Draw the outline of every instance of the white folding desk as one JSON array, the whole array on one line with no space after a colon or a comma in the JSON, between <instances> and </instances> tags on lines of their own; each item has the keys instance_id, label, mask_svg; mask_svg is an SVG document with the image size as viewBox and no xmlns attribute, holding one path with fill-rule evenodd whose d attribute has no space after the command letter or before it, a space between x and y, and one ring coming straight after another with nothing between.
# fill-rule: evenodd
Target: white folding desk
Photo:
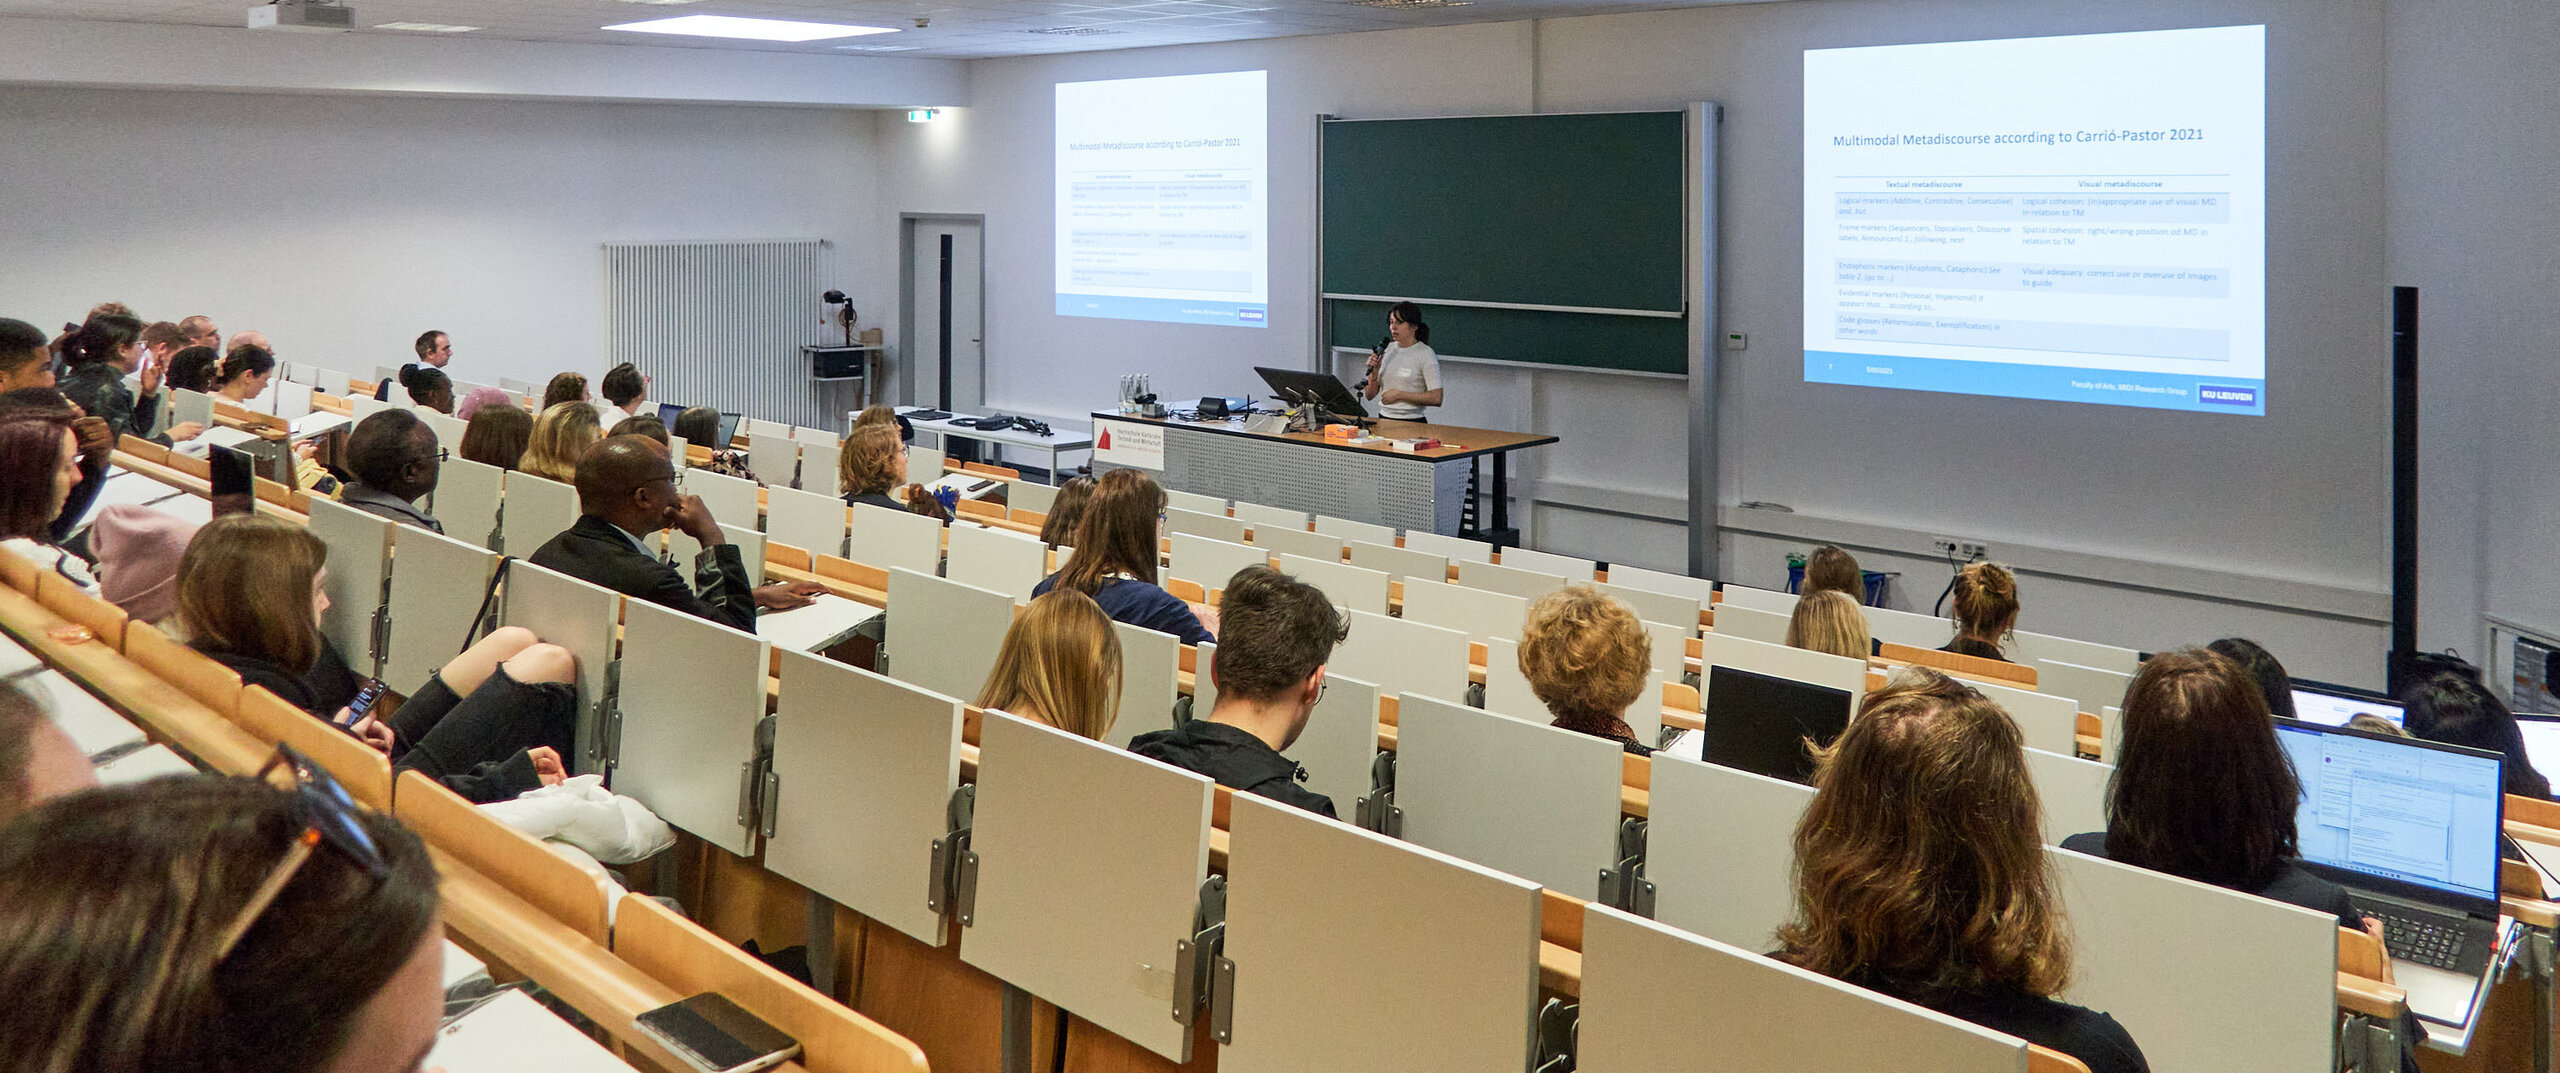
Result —
<instances>
[{"instance_id":1,"label":"white folding desk","mask_svg":"<svg viewBox=\"0 0 2560 1073\"><path fill-rule=\"evenodd\" d=\"M1053 432L1045 436L1017 428L987 430L955 424L958 419L977 419L974 415L954 414L948 419L924 420L913 417L914 412L932 412L927 408L909 408L900 412L916 432L931 432L940 437L958 438L1045 452L1048 460L1049 484L1061 483L1058 476L1058 456L1063 453L1092 450L1093 442L1090 436L1071 432Z\"/></svg>"},{"instance_id":2,"label":"white folding desk","mask_svg":"<svg viewBox=\"0 0 2560 1073\"><path fill-rule=\"evenodd\" d=\"M948 805L959 778L963 710L960 700L821 658L789 652L780 656L782 686L777 712L773 767L779 795L765 857L774 872L932 947L944 943L943 913L928 906L933 842L948 833Z\"/></svg>"}]
</instances>

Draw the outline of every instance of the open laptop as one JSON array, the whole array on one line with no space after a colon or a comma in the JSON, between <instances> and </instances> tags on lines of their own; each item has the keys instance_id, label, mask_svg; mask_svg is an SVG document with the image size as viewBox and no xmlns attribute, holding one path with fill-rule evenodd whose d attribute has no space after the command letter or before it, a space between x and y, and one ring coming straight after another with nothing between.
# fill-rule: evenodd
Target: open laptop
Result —
<instances>
[{"instance_id":1,"label":"open laptop","mask_svg":"<svg viewBox=\"0 0 2560 1073\"><path fill-rule=\"evenodd\" d=\"M2302 783L2303 797L2296 816L2303 866L2346 887L2357 911L2384 923L2385 940L2412 1011L2432 1022L2458 1028L2469 1025L2496 954L2500 926L2499 869L2503 811L2502 759L2499 754L2414 739L2368 734L2304 721L2278 719L2276 731Z\"/></svg>"},{"instance_id":2,"label":"open laptop","mask_svg":"<svg viewBox=\"0 0 2560 1073\"><path fill-rule=\"evenodd\" d=\"M2315 684L2296 679L2292 684L2291 694L2297 719L2334 727L2344 727L2355 715L2368 714L2384 719L2396 727L2405 725L2404 709L2399 703L2375 695Z\"/></svg>"},{"instance_id":3,"label":"open laptop","mask_svg":"<svg viewBox=\"0 0 2560 1073\"><path fill-rule=\"evenodd\" d=\"M2560 771L2560 715L2518 713L2516 717L2523 739L2528 759L2535 770L2548 778L2554 771Z\"/></svg>"},{"instance_id":4,"label":"open laptop","mask_svg":"<svg viewBox=\"0 0 2560 1073\"><path fill-rule=\"evenodd\" d=\"M1857 699L1847 691L1720 665L1708 669L1706 701L1694 757L1706 762L1800 783L1809 783L1814 763L1805 743L1828 746L1845 730Z\"/></svg>"}]
</instances>

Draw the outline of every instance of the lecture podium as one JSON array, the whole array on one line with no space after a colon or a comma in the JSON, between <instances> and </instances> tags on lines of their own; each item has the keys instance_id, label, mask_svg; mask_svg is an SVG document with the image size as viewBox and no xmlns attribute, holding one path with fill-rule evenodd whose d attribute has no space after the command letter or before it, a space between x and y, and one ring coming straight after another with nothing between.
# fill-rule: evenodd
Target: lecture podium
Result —
<instances>
[{"instance_id":1,"label":"lecture podium","mask_svg":"<svg viewBox=\"0 0 2560 1073\"><path fill-rule=\"evenodd\" d=\"M1513 452L1560 442L1557 436L1378 418L1370 434L1389 439L1439 439L1444 446L1415 452L1398 451L1386 444L1352 445L1314 433L1247 432L1243 418L1186 420L1094 411L1095 469L1136 468L1152 471L1168 488L1393 527L1481 539L1503 546L1518 545L1517 533L1509 524L1508 457ZM1468 527L1466 505L1480 461L1490 458L1489 509ZM1106 433L1118 441L1105 446Z\"/></svg>"}]
</instances>

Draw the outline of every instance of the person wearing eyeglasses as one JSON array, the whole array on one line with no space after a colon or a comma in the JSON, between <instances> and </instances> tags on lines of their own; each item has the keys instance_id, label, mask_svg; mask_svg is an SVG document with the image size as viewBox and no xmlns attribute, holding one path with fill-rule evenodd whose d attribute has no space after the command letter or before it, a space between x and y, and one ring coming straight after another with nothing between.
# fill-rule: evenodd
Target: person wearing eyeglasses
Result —
<instances>
[{"instance_id":1,"label":"person wearing eyeglasses","mask_svg":"<svg viewBox=\"0 0 2560 1073\"><path fill-rule=\"evenodd\" d=\"M1281 754L1300 737L1325 689L1325 666L1334 648L1348 636L1345 617L1319 589L1266 566L1246 566L1226 582L1221 609L1221 633L1211 668L1217 697L1210 713L1171 729L1138 735L1130 743L1131 752L1210 777L1233 790L1255 794L1328 817L1338 815L1331 798L1305 789L1303 767Z\"/></svg>"},{"instance_id":2,"label":"person wearing eyeglasses","mask_svg":"<svg viewBox=\"0 0 2560 1073\"><path fill-rule=\"evenodd\" d=\"M753 634L759 608L785 610L810 604L825 588L814 584L756 584L747 572L741 552L727 537L699 496L682 494L666 446L645 437L629 435L604 439L587 450L574 469L582 517L528 556L531 563L618 592ZM701 546L691 583L678 568L661 560L643 540L671 526L685 532Z\"/></svg>"},{"instance_id":3,"label":"person wearing eyeglasses","mask_svg":"<svg viewBox=\"0 0 2560 1073\"><path fill-rule=\"evenodd\" d=\"M440 448L432 428L410 410L394 409L377 412L355 425L346 447L346 463L354 480L339 491L340 503L367 513L442 534L445 528L416 503L436 488L445 452Z\"/></svg>"},{"instance_id":4,"label":"person wearing eyeglasses","mask_svg":"<svg viewBox=\"0 0 2560 1073\"><path fill-rule=\"evenodd\" d=\"M562 755L573 749L578 709L573 655L518 626L495 629L434 672L387 720L371 714L358 719L346 706L359 684L319 628L329 603L325 590L327 546L302 526L257 514L219 515L199 530L179 563L178 614L190 646L289 704L344 729L387 755L396 770L417 770L476 803L506 800L566 778Z\"/></svg>"},{"instance_id":5,"label":"person wearing eyeglasses","mask_svg":"<svg viewBox=\"0 0 2560 1073\"><path fill-rule=\"evenodd\" d=\"M0 1068L32 1070L188 1070L200 1073L412 1073L435 1045L442 1011L443 937L436 870L420 838L388 814L357 809L327 775L298 756L285 755L293 789L246 777L180 776L74 794L45 803L0 830L0 985L10 997L10 1015L0 1019Z\"/></svg>"}]
</instances>

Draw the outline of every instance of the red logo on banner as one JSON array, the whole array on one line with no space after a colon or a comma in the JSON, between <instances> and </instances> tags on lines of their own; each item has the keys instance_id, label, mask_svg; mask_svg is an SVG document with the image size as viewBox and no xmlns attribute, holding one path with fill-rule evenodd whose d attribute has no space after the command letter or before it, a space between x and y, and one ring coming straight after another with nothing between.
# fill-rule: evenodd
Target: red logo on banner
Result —
<instances>
[{"instance_id":1,"label":"red logo on banner","mask_svg":"<svg viewBox=\"0 0 2560 1073\"><path fill-rule=\"evenodd\" d=\"M1102 431L1097 442L1097 449L1102 450L1107 450L1111 449L1111 434L1109 428L1105 427Z\"/></svg>"}]
</instances>

